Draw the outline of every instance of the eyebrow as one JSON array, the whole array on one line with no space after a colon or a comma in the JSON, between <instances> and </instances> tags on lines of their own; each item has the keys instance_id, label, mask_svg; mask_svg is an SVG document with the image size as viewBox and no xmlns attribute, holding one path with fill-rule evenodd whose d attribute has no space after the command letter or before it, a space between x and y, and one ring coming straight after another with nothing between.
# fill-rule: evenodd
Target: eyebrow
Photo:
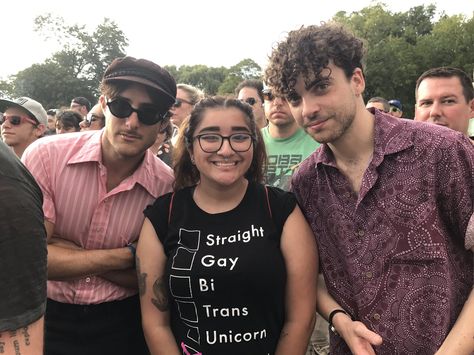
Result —
<instances>
[{"instance_id":1,"label":"eyebrow","mask_svg":"<svg viewBox=\"0 0 474 355\"><path fill-rule=\"evenodd\" d=\"M311 82L307 85L305 85L306 90L310 89L320 83L325 82L329 82L333 81L333 78L329 75L330 76L317 78Z\"/></svg>"},{"instance_id":2,"label":"eyebrow","mask_svg":"<svg viewBox=\"0 0 474 355\"><path fill-rule=\"evenodd\" d=\"M198 133L207 132L220 132L221 128L220 126L210 126L208 127L204 127L201 129L200 129ZM233 131L239 132L243 131L246 132L250 132L250 129L246 126L232 126L231 129Z\"/></svg>"}]
</instances>

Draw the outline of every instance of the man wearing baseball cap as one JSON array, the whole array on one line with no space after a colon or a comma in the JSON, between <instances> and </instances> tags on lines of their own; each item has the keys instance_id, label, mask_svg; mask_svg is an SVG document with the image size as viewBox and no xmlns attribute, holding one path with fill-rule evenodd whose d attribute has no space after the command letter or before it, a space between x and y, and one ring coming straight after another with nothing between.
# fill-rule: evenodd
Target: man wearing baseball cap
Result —
<instances>
[{"instance_id":1,"label":"man wearing baseball cap","mask_svg":"<svg viewBox=\"0 0 474 355\"><path fill-rule=\"evenodd\" d=\"M396 99L391 99L393 100L389 100L390 109L389 110L389 114L395 117L401 118L403 114L402 105L400 101Z\"/></svg>"},{"instance_id":2,"label":"man wearing baseball cap","mask_svg":"<svg viewBox=\"0 0 474 355\"><path fill-rule=\"evenodd\" d=\"M27 147L36 140L43 136L47 123L47 115L45 110L39 102L27 97L21 97L14 100L0 99L0 111L5 113L0 117L1 129L1 135L4 142L13 149L16 155L20 158Z\"/></svg>"},{"instance_id":3,"label":"man wearing baseball cap","mask_svg":"<svg viewBox=\"0 0 474 355\"><path fill-rule=\"evenodd\" d=\"M143 209L158 197L172 189L173 175L171 169L148 150L162 126L168 123L168 111L176 97L176 82L167 71L151 61L129 57L114 59L105 72L101 84L100 106L105 116L106 125L103 130L82 132L46 137L30 146L21 158L37 180L43 192L45 224L48 235L48 299L46 315L45 355L66 354L70 355L129 354L149 354L142 334L135 264L135 246L143 220Z\"/></svg>"}]
</instances>

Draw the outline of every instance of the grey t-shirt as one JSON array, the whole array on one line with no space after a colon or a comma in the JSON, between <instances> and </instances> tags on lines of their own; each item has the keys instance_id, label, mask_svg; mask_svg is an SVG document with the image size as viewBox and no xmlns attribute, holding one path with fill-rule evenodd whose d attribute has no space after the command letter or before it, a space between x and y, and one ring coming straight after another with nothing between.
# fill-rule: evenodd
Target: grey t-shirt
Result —
<instances>
[{"instance_id":1,"label":"grey t-shirt","mask_svg":"<svg viewBox=\"0 0 474 355\"><path fill-rule=\"evenodd\" d=\"M4 143L0 142L0 277L0 331L13 330L24 327L40 318L44 314L46 302L47 257L46 235L42 205L43 198L42 193L34 178L13 153Z\"/></svg>"}]
</instances>

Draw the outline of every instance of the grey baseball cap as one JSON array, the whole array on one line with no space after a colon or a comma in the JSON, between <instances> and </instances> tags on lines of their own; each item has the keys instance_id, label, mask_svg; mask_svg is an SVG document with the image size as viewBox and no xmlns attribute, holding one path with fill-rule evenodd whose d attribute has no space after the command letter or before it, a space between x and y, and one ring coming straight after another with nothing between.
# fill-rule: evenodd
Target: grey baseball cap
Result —
<instances>
[{"instance_id":1,"label":"grey baseball cap","mask_svg":"<svg viewBox=\"0 0 474 355\"><path fill-rule=\"evenodd\" d=\"M38 102L30 98L26 97L22 97L12 100L4 99L0 99L0 112L5 112L5 110L11 107L19 107L28 112L32 116L41 124L47 125L47 114L45 110L42 105Z\"/></svg>"}]
</instances>

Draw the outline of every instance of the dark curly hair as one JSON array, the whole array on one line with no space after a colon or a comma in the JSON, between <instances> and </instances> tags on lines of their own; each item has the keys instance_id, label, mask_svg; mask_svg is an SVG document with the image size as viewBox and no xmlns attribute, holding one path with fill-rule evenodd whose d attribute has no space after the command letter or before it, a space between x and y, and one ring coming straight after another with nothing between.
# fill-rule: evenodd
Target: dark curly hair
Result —
<instances>
[{"instance_id":1,"label":"dark curly hair","mask_svg":"<svg viewBox=\"0 0 474 355\"><path fill-rule=\"evenodd\" d=\"M195 165L192 164L189 150L192 149L193 139L196 129L205 115L207 110L219 108L235 108L241 111L245 117L249 130L253 137L254 143L254 149L252 162L245 176L249 181L262 183L263 182L266 165L266 154L265 145L260 131L256 125L251 106L236 99L217 96L202 99L196 104L192 112L182 123L179 129L179 133L173 154L175 181L173 186L175 191L185 187L196 185L199 181L200 175ZM224 120L228 117L223 117Z\"/></svg>"},{"instance_id":2,"label":"dark curly hair","mask_svg":"<svg viewBox=\"0 0 474 355\"><path fill-rule=\"evenodd\" d=\"M298 76L302 75L307 86L321 77L323 71L331 61L337 66L344 70L346 77L350 78L356 68L364 69L362 63L365 53L363 41L357 38L340 24L334 23L323 23L319 26L313 25L289 32L287 39L281 42L274 48L269 60L269 64L265 72L265 82L280 95L286 96L294 90Z\"/></svg>"}]
</instances>

